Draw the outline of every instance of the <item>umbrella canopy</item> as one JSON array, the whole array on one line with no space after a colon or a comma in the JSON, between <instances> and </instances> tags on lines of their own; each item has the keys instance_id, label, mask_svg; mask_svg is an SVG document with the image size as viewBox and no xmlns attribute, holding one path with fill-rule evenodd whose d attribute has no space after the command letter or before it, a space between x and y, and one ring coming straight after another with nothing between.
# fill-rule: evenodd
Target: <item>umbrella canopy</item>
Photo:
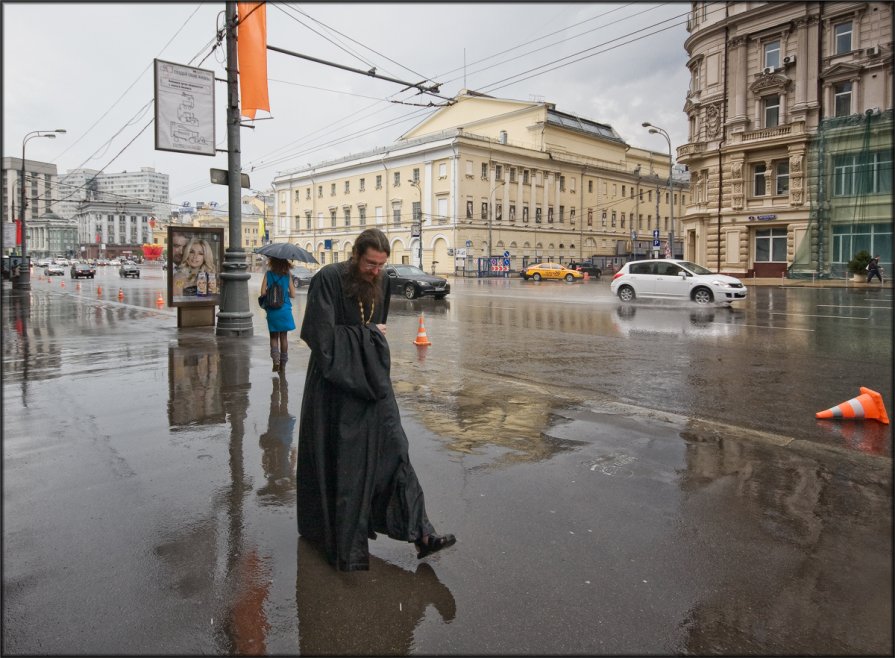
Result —
<instances>
[{"instance_id":1,"label":"umbrella canopy","mask_svg":"<svg viewBox=\"0 0 895 658\"><path fill-rule=\"evenodd\" d=\"M288 243L271 243L255 249L255 253L285 260L292 260L310 263L319 263L309 251L294 244Z\"/></svg>"}]
</instances>

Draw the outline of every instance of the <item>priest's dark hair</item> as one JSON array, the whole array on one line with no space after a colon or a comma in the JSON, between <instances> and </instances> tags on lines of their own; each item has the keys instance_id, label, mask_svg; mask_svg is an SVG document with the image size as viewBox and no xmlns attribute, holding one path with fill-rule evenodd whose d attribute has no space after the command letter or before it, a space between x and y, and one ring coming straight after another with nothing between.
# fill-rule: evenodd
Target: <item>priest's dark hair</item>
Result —
<instances>
[{"instance_id":1,"label":"priest's dark hair","mask_svg":"<svg viewBox=\"0 0 895 658\"><path fill-rule=\"evenodd\" d=\"M369 228L361 232L354 244L352 251L352 259L357 260L370 248L383 252L388 256L390 252L387 236L380 230L376 228Z\"/></svg>"},{"instance_id":2,"label":"priest's dark hair","mask_svg":"<svg viewBox=\"0 0 895 658\"><path fill-rule=\"evenodd\" d=\"M383 293L381 281L383 276L382 270L378 273L374 282L370 283L361 276L360 265L361 258L370 248L390 256L390 249L387 236L380 230L376 228L368 228L359 235L352 248L352 255L347 269L344 276L344 288L346 296L355 298L368 305L381 301Z\"/></svg>"}]
</instances>

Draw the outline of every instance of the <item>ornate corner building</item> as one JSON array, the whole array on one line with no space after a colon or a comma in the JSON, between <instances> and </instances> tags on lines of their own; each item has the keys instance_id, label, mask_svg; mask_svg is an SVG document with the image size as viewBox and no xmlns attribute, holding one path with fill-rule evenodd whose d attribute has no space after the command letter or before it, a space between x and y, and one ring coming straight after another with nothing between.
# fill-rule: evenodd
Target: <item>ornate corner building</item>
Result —
<instances>
[{"instance_id":1,"label":"ornate corner building","mask_svg":"<svg viewBox=\"0 0 895 658\"><path fill-rule=\"evenodd\" d=\"M691 195L681 222L685 256L716 270L742 276L840 276L855 253L864 249L880 255L882 263L892 263L892 158L893 104L892 4L887 2L693 2L685 45L692 79L684 107L689 123L689 142L678 148L678 162L689 167Z\"/></svg>"}]
</instances>

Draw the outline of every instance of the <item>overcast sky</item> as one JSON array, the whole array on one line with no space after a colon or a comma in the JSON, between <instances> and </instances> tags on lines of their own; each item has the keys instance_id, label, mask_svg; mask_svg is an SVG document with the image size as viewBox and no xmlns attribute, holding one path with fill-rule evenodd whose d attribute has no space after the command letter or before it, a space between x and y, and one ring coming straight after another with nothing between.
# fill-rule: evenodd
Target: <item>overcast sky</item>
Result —
<instances>
[{"instance_id":1,"label":"overcast sky","mask_svg":"<svg viewBox=\"0 0 895 658\"><path fill-rule=\"evenodd\" d=\"M453 97L464 87L503 98L550 101L561 111L611 125L629 144L667 154L667 142L640 126L645 120L668 130L674 149L686 142L687 120L682 110L689 81L684 48L687 3L651 4L559 3L481 4L347 4L335 3L267 4L268 44L362 70L375 67L378 73L402 80L438 82L443 97ZM3 2L3 156L20 157L22 140L29 131L62 128L68 132L54 140L37 138L28 140L26 158L56 163L59 173L81 167L117 172L148 166L170 175L171 202L227 201L227 187L209 183L209 167L227 169L226 153L214 157L155 151L153 125L140 132L153 119L153 62L155 58L211 70L225 80L225 42L212 52L217 27L222 25L225 3L112 4ZM390 144L435 110L390 102L429 103L444 100L407 91L395 83L268 51L270 114L260 111L254 128L241 130L242 165L255 189L266 190L278 172ZM225 85L217 82L215 91L217 148L226 149Z\"/></svg>"}]
</instances>

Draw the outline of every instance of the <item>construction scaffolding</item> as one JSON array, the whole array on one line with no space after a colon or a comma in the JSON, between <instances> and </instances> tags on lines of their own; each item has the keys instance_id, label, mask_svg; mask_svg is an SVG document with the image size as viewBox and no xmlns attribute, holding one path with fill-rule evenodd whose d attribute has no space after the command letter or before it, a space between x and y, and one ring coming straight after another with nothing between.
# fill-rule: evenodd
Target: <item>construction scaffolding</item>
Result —
<instances>
[{"instance_id":1,"label":"construction scaffolding","mask_svg":"<svg viewBox=\"0 0 895 658\"><path fill-rule=\"evenodd\" d=\"M843 278L849 276L847 265L862 249L881 257L880 262L891 273L893 244L892 170L893 150L893 110L880 111L876 109L861 114L823 119L809 147L806 171L810 211L807 234L796 245L794 261L789 269L789 278Z\"/></svg>"}]
</instances>

